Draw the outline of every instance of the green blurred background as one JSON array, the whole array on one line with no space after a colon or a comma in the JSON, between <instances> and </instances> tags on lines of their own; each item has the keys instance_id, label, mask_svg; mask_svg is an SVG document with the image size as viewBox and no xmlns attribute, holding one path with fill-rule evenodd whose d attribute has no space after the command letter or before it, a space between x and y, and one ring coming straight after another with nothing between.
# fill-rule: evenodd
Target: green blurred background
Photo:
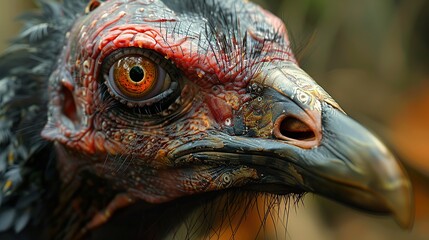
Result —
<instances>
[{"instance_id":1,"label":"green blurred background","mask_svg":"<svg viewBox=\"0 0 429 240\"><path fill-rule=\"evenodd\" d=\"M307 239L394 240L417 239L429 239L429 0L254 0L277 15L286 23L296 55L302 67L331 94L350 115L371 129L387 142L408 169L415 189L416 217L414 228L410 231L401 230L390 218L373 216L360 213L323 199L309 195L305 199L305 206L291 212L286 234L276 233L294 240ZM26 9L36 8L30 0L15 0L3 1L0 10L0 50L4 49L10 39L19 32L20 24L14 19ZM267 233L262 239L274 239L275 234Z\"/></svg>"}]
</instances>

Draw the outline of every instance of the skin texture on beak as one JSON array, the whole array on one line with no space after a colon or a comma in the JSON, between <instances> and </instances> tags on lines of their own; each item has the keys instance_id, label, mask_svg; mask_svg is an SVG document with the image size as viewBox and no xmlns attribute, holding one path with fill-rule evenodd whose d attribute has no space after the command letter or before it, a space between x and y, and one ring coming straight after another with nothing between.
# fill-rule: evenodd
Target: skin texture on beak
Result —
<instances>
[{"instance_id":1,"label":"skin texture on beak","mask_svg":"<svg viewBox=\"0 0 429 240\"><path fill-rule=\"evenodd\" d=\"M403 227L409 228L412 224L412 193L410 181L403 169L391 153L373 134L346 115L334 100L303 71L294 64L288 64L280 67L276 66L267 70L267 74L255 80L264 87L273 89L281 95L292 100L299 108L286 107L282 109L273 108L274 136L288 144L295 145L298 149L280 149L276 152L281 159L292 162L299 180L302 184L301 188L361 209L378 213L390 213L394 215L398 223ZM285 116L294 116L295 121L284 122ZM294 131L299 133L303 131L310 132L305 135L294 134Z\"/></svg>"}]
</instances>

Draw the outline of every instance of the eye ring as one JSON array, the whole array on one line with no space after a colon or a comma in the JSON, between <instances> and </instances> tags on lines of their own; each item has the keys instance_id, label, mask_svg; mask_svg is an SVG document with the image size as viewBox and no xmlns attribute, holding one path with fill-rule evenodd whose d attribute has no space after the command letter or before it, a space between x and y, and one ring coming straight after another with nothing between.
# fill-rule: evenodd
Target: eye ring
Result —
<instances>
[{"instance_id":1,"label":"eye ring","mask_svg":"<svg viewBox=\"0 0 429 240\"><path fill-rule=\"evenodd\" d=\"M103 62L102 69L104 81L111 96L129 107L142 107L151 106L156 104L159 109L175 100L180 95L180 87L179 76L173 65L160 55L152 50L136 48L124 48L115 51L105 58Z\"/></svg>"}]
</instances>

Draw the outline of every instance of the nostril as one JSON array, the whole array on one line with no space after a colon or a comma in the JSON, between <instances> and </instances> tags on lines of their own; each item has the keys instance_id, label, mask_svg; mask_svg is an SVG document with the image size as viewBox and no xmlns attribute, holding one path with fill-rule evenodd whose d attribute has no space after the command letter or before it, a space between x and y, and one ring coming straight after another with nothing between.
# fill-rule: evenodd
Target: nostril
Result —
<instances>
[{"instance_id":1,"label":"nostril","mask_svg":"<svg viewBox=\"0 0 429 240\"><path fill-rule=\"evenodd\" d=\"M279 119L277 119L281 121L276 124L276 128L277 128L275 132L277 137L284 138L292 140L307 141L313 141L316 139L316 135L312 128L307 124L295 117L291 116L287 116Z\"/></svg>"},{"instance_id":2,"label":"nostril","mask_svg":"<svg viewBox=\"0 0 429 240\"><path fill-rule=\"evenodd\" d=\"M79 120L77 112L76 104L72 93L70 90L63 86L60 92L60 94L62 98L62 109L63 115L68 121L74 125L78 124Z\"/></svg>"},{"instance_id":3,"label":"nostril","mask_svg":"<svg viewBox=\"0 0 429 240\"><path fill-rule=\"evenodd\" d=\"M286 117L281 122L279 127L280 133L284 136L292 139L301 140L313 140L315 139L315 135L312 129L306 124L300 120L294 117Z\"/></svg>"}]
</instances>

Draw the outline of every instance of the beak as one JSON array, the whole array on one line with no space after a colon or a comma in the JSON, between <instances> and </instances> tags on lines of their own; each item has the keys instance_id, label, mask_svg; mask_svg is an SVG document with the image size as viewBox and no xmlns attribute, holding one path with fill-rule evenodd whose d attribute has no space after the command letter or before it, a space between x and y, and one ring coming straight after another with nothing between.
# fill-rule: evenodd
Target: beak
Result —
<instances>
[{"instance_id":1,"label":"beak","mask_svg":"<svg viewBox=\"0 0 429 240\"><path fill-rule=\"evenodd\" d=\"M377 213L393 214L400 225L405 228L411 227L413 221L412 208L412 190L410 182L404 170L389 150L370 132L345 114L335 101L302 70L294 64L272 68L266 76L255 81L276 93L264 91L271 96L272 106L272 116L274 137L296 147L292 149L288 148L278 149L277 153L281 159L292 163L292 167L296 170L294 176L300 188L335 200L357 208ZM296 107L291 107L294 102Z\"/></svg>"},{"instance_id":2,"label":"beak","mask_svg":"<svg viewBox=\"0 0 429 240\"><path fill-rule=\"evenodd\" d=\"M327 104L322 104L321 131L321 140L314 137L307 141L302 139L276 141L268 141L254 138L230 137L218 136L226 147L226 151L232 152L236 149L240 149L241 153L237 161L258 170L261 177L260 183L251 186L252 190L283 194L294 192L311 192L326 197L354 208L377 214L392 214L401 227L409 229L413 223L412 187L406 173L400 164L391 153L373 134L339 110ZM307 148L307 142L318 142L317 146ZM234 160L234 154L223 157ZM305 141L302 145L297 144L301 141Z\"/></svg>"},{"instance_id":3,"label":"beak","mask_svg":"<svg viewBox=\"0 0 429 240\"><path fill-rule=\"evenodd\" d=\"M300 188L335 200L360 209L378 213L393 214L400 225L405 228L410 228L413 222L412 207L412 190L410 182L404 170L389 150L370 132L345 114L335 101L302 70L293 63L282 67L274 66L265 77L255 80L269 89L273 89L275 93L266 91L271 96L278 96L270 99L274 102L271 114L274 125L273 133L276 138L296 147L292 150L287 148L276 150L282 160L291 162L296 171L295 177ZM285 97L290 99L300 108L294 107Z\"/></svg>"},{"instance_id":4,"label":"beak","mask_svg":"<svg viewBox=\"0 0 429 240\"><path fill-rule=\"evenodd\" d=\"M293 64L282 66L275 66L254 79L250 89L256 96L253 100L244 105L233 122L233 127L227 131L211 131L206 139L181 146L174 151L172 155L177 161L187 158L186 163L197 160L201 163L218 165L223 164L230 166L244 166L258 171L259 179L247 185L252 190L282 194L297 192L312 192L365 211L383 214L392 214L403 228L410 228L413 222L412 207L412 191L410 182L403 168L387 148L370 132L345 114L328 94L321 88L303 71Z\"/></svg>"}]
</instances>

